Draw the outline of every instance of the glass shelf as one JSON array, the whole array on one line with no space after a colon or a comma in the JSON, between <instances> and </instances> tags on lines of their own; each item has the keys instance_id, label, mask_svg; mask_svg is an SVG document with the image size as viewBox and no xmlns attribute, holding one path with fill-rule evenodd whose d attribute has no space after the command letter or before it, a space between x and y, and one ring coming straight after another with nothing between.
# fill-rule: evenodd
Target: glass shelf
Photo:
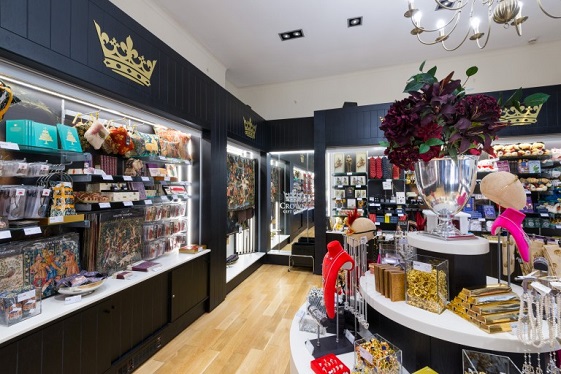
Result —
<instances>
[{"instance_id":1,"label":"glass shelf","mask_svg":"<svg viewBox=\"0 0 561 374\"><path fill-rule=\"evenodd\" d=\"M45 148L25 145L20 145L16 143L8 142L0 141L0 149L29 153L47 155L57 156L61 158L61 163L74 162L91 162L92 158L91 153L83 153L70 151L66 150Z\"/></svg>"}]
</instances>

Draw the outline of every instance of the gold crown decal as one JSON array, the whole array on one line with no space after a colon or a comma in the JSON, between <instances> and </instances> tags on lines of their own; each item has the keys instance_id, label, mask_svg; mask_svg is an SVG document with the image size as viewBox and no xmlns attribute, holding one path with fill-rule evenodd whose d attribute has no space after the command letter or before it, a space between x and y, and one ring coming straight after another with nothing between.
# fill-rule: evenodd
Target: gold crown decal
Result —
<instances>
[{"instance_id":1,"label":"gold crown decal","mask_svg":"<svg viewBox=\"0 0 561 374\"><path fill-rule=\"evenodd\" d=\"M257 126L253 124L251 118L248 119L250 120L246 120L244 116L243 119L245 131L245 135L252 139L255 139Z\"/></svg>"},{"instance_id":2,"label":"gold crown decal","mask_svg":"<svg viewBox=\"0 0 561 374\"><path fill-rule=\"evenodd\" d=\"M119 42L114 38L110 39L107 33L103 32L95 19L94 22L98 35L104 56L104 64L113 71L141 85L150 86L150 80L156 64L157 60L145 60L144 56L139 56L138 51L133 48L133 41L129 34L126 39L126 42Z\"/></svg>"},{"instance_id":3,"label":"gold crown decal","mask_svg":"<svg viewBox=\"0 0 561 374\"><path fill-rule=\"evenodd\" d=\"M538 115L542 107L542 104L534 106L520 106L521 111L519 111L514 107L507 108L503 109L501 114L500 121L509 123L511 125L528 125L536 123Z\"/></svg>"}]
</instances>

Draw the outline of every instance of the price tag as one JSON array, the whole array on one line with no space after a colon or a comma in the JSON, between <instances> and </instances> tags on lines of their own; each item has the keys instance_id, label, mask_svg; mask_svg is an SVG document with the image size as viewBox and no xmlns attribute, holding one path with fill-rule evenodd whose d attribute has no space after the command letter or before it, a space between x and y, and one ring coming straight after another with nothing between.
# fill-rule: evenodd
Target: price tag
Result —
<instances>
[{"instance_id":1,"label":"price tag","mask_svg":"<svg viewBox=\"0 0 561 374\"><path fill-rule=\"evenodd\" d=\"M104 203L99 203L99 208L111 208L111 204L106 202Z\"/></svg>"},{"instance_id":2,"label":"price tag","mask_svg":"<svg viewBox=\"0 0 561 374\"><path fill-rule=\"evenodd\" d=\"M556 225L557 230L558 229L561 229L561 225Z\"/></svg>"},{"instance_id":3,"label":"price tag","mask_svg":"<svg viewBox=\"0 0 561 374\"><path fill-rule=\"evenodd\" d=\"M11 239L12 235L11 237L11 232L8 230L2 230L4 231L0 231L0 239Z\"/></svg>"},{"instance_id":4,"label":"price tag","mask_svg":"<svg viewBox=\"0 0 561 374\"><path fill-rule=\"evenodd\" d=\"M375 225L379 226L380 224L380 222L375 222Z\"/></svg>"},{"instance_id":5,"label":"price tag","mask_svg":"<svg viewBox=\"0 0 561 374\"><path fill-rule=\"evenodd\" d=\"M43 164L40 166L40 170L43 171L48 171L49 169L49 165L47 164Z\"/></svg>"},{"instance_id":6,"label":"price tag","mask_svg":"<svg viewBox=\"0 0 561 374\"><path fill-rule=\"evenodd\" d=\"M431 264L415 261L413 261L413 268L416 270L429 273L432 271L432 267Z\"/></svg>"},{"instance_id":7,"label":"price tag","mask_svg":"<svg viewBox=\"0 0 561 374\"><path fill-rule=\"evenodd\" d=\"M38 234L41 234L42 232L40 227L27 227L29 228L24 228L24 233L26 236Z\"/></svg>"},{"instance_id":8,"label":"price tag","mask_svg":"<svg viewBox=\"0 0 561 374\"><path fill-rule=\"evenodd\" d=\"M30 299L35 297L36 295L36 291L34 290L31 290L18 294L17 298L18 302L22 302L22 301Z\"/></svg>"},{"instance_id":9,"label":"price tag","mask_svg":"<svg viewBox=\"0 0 561 374\"><path fill-rule=\"evenodd\" d=\"M382 182L383 190L392 190L392 182L391 180L387 180Z\"/></svg>"},{"instance_id":10,"label":"price tag","mask_svg":"<svg viewBox=\"0 0 561 374\"><path fill-rule=\"evenodd\" d=\"M527 190L525 190L525 193L528 195L532 194L531 193L531 191Z\"/></svg>"},{"instance_id":11,"label":"price tag","mask_svg":"<svg viewBox=\"0 0 561 374\"><path fill-rule=\"evenodd\" d=\"M487 221L486 220L485 218L479 218L478 221L483 222Z\"/></svg>"},{"instance_id":12,"label":"price tag","mask_svg":"<svg viewBox=\"0 0 561 374\"><path fill-rule=\"evenodd\" d=\"M145 176L142 176L141 179L143 182L149 182L150 180L150 178Z\"/></svg>"},{"instance_id":13,"label":"price tag","mask_svg":"<svg viewBox=\"0 0 561 374\"><path fill-rule=\"evenodd\" d=\"M26 163L18 163L18 169L22 170L23 171L27 170L28 168L28 164Z\"/></svg>"},{"instance_id":14,"label":"price tag","mask_svg":"<svg viewBox=\"0 0 561 374\"><path fill-rule=\"evenodd\" d=\"M79 302L81 301L82 295L76 295L74 296L70 296L65 298L65 304L67 305Z\"/></svg>"},{"instance_id":15,"label":"price tag","mask_svg":"<svg viewBox=\"0 0 561 374\"><path fill-rule=\"evenodd\" d=\"M49 217L49 221L48 219L49 224L58 223L63 223L64 221L64 217L62 216L58 216L54 217Z\"/></svg>"},{"instance_id":16,"label":"price tag","mask_svg":"<svg viewBox=\"0 0 561 374\"><path fill-rule=\"evenodd\" d=\"M133 202L131 201L124 201L123 204L125 206L133 206Z\"/></svg>"},{"instance_id":17,"label":"price tag","mask_svg":"<svg viewBox=\"0 0 561 374\"><path fill-rule=\"evenodd\" d=\"M166 160L166 157L164 156L160 156L158 157L162 160Z\"/></svg>"},{"instance_id":18,"label":"price tag","mask_svg":"<svg viewBox=\"0 0 561 374\"><path fill-rule=\"evenodd\" d=\"M25 194L25 189L17 188L16 191L16 196L24 196Z\"/></svg>"},{"instance_id":19,"label":"price tag","mask_svg":"<svg viewBox=\"0 0 561 374\"><path fill-rule=\"evenodd\" d=\"M144 203L145 201L145 205L152 205L152 200L145 200Z\"/></svg>"},{"instance_id":20,"label":"price tag","mask_svg":"<svg viewBox=\"0 0 561 374\"><path fill-rule=\"evenodd\" d=\"M373 365L373 359L372 354L369 353L364 347L360 346L359 347L359 353L362 358L372 365Z\"/></svg>"},{"instance_id":21,"label":"price tag","mask_svg":"<svg viewBox=\"0 0 561 374\"><path fill-rule=\"evenodd\" d=\"M351 176L352 174L352 172L347 172L346 175Z\"/></svg>"},{"instance_id":22,"label":"price tag","mask_svg":"<svg viewBox=\"0 0 561 374\"><path fill-rule=\"evenodd\" d=\"M342 185L337 185L337 188L341 189L345 186Z\"/></svg>"},{"instance_id":23,"label":"price tag","mask_svg":"<svg viewBox=\"0 0 561 374\"><path fill-rule=\"evenodd\" d=\"M133 176L123 176L123 180L126 181L131 181L133 180L132 177Z\"/></svg>"},{"instance_id":24,"label":"price tag","mask_svg":"<svg viewBox=\"0 0 561 374\"><path fill-rule=\"evenodd\" d=\"M312 343L310 342L312 341L307 340L305 343L306 349L307 349L309 353L313 355L314 347Z\"/></svg>"},{"instance_id":25,"label":"price tag","mask_svg":"<svg viewBox=\"0 0 561 374\"><path fill-rule=\"evenodd\" d=\"M50 196L51 190L49 189L43 189L41 193L41 196Z\"/></svg>"},{"instance_id":26,"label":"price tag","mask_svg":"<svg viewBox=\"0 0 561 374\"><path fill-rule=\"evenodd\" d=\"M170 181L170 177L169 176L165 176L164 179L164 181Z\"/></svg>"},{"instance_id":27,"label":"price tag","mask_svg":"<svg viewBox=\"0 0 561 374\"><path fill-rule=\"evenodd\" d=\"M398 213L398 217L401 217L405 215L402 213Z\"/></svg>"},{"instance_id":28,"label":"price tag","mask_svg":"<svg viewBox=\"0 0 561 374\"><path fill-rule=\"evenodd\" d=\"M547 213L541 213L540 216L543 217L547 217L545 218L549 217L549 214Z\"/></svg>"},{"instance_id":29,"label":"price tag","mask_svg":"<svg viewBox=\"0 0 561 374\"><path fill-rule=\"evenodd\" d=\"M19 150L19 145L15 143L7 142L2 142L4 141L0 142L0 148L4 149L15 150Z\"/></svg>"},{"instance_id":30,"label":"price tag","mask_svg":"<svg viewBox=\"0 0 561 374\"><path fill-rule=\"evenodd\" d=\"M104 180L108 180L112 181L113 180L113 176L111 175L102 175L102 179Z\"/></svg>"}]
</instances>

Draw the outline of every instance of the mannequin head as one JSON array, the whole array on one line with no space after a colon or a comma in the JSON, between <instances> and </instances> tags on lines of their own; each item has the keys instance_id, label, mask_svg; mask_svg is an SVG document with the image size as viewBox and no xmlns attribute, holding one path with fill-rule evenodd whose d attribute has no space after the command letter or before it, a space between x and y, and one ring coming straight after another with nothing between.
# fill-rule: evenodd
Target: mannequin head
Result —
<instances>
[{"instance_id":1,"label":"mannequin head","mask_svg":"<svg viewBox=\"0 0 561 374\"><path fill-rule=\"evenodd\" d=\"M523 187L517 176L511 173L503 171L490 173L482 179L480 186L482 194L495 203L503 207L519 210L523 209L526 204L526 195Z\"/></svg>"},{"instance_id":2,"label":"mannequin head","mask_svg":"<svg viewBox=\"0 0 561 374\"><path fill-rule=\"evenodd\" d=\"M359 217L356 208L353 213L348 215L347 220L348 230L347 228L346 237L354 239L348 242L351 245L356 245L360 244L360 240L362 237L366 237L366 241L372 240L375 236L376 230L376 226L374 222L364 217Z\"/></svg>"}]
</instances>

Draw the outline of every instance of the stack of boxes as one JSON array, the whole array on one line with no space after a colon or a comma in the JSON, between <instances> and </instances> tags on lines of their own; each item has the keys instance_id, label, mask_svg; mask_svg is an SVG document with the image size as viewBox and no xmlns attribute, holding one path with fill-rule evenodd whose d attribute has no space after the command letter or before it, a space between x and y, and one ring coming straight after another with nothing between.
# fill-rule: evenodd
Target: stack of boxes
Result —
<instances>
[{"instance_id":1,"label":"stack of boxes","mask_svg":"<svg viewBox=\"0 0 561 374\"><path fill-rule=\"evenodd\" d=\"M369 266L370 272L374 274L376 291L388 298L393 302L398 301L405 301L405 272L401 267L388 264L372 263Z\"/></svg>"}]
</instances>

